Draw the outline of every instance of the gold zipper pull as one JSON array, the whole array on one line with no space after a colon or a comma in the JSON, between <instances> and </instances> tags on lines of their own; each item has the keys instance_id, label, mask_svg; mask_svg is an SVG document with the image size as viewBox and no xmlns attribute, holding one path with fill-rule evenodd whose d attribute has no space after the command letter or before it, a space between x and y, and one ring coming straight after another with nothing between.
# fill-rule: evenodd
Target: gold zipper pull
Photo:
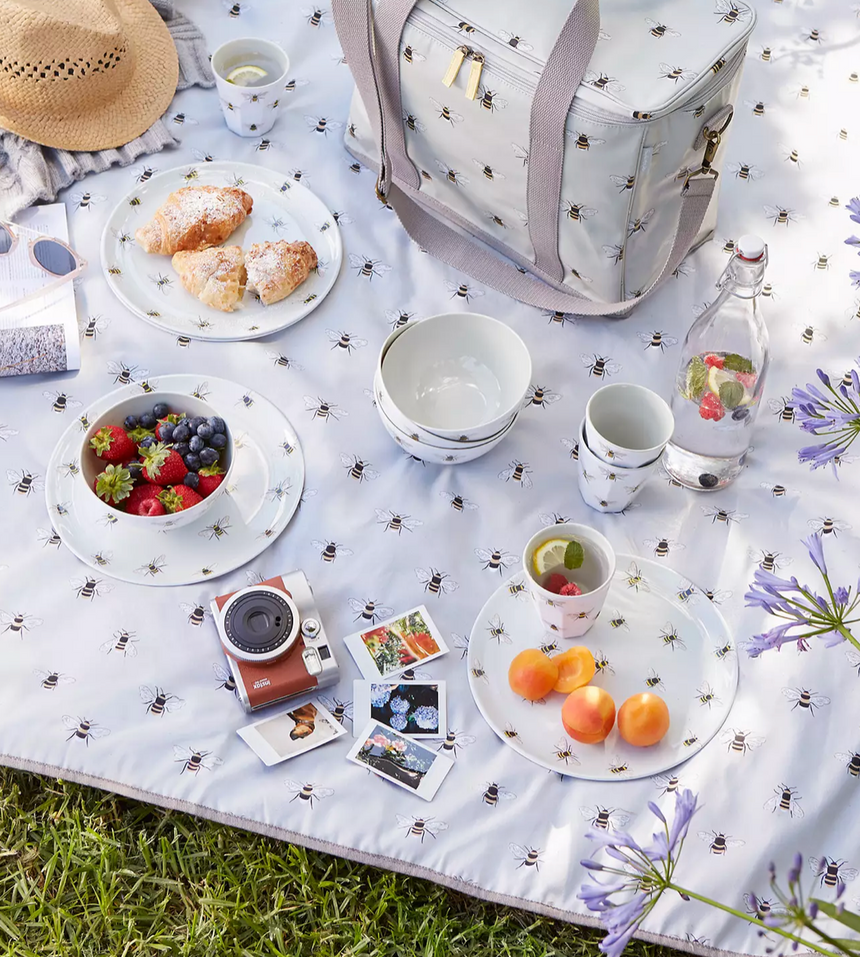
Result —
<instances>
[{"instance_id":1,"label":"gold zipper pull","mask_svg":"<svg viewBox=\"0 0 860 957\"><path fill-rule=\"evenodd\" d=\"M484 55L479 53L473 53L469 76L466 87L465 95L468 100L475 100L478 92L480 81L485 60Z\"/></svg>"},{"instance_id":2,"label":"gold zipper pull","mask_svg":"<svg viewBox=\"0 0 860 957\"><path fill-rule=\"evenodd\" d=\"M442 81L446 87L450 87L455 81L464 60L471 52L467 46L463 45L455 50L446 72Z\"/></svg>"}]
</instances>

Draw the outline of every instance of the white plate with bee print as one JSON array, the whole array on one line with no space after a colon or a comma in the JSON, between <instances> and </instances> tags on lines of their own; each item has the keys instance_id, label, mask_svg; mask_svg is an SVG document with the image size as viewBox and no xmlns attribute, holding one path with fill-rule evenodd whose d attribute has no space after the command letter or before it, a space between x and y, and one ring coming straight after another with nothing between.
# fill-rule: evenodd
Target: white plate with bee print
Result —
<instances>
[{"instance_id":1,"label":"white plate with bee print","mask_svg":"<svg viewBox=\"0 0 860 957\"><path fill-rule=\"evenodd\" d=\"M542 626L522 574L512 576L493 593L473 625L468 648L469 679L472 694L484 718L506 744L536 764L560 774L591 781L627 780L652 776L677 766L697 753L717 734L729 714L738 686L738 664L736 646L719 611L700 589L671 569L652 560L618 554L616 575L599 619L583 637L566 641ZM629 696L650 690L664 698L670 713L670 729L660 743L644 749L625 744L615 726L606 740L598 744L580 744L567 735L560 716L565 695L553 692L534 704L522 698L509 688L508 671L512 659L526 648L539 648L551 656L581 643L591 650L598 668L592 682L610 692L618 709Z\"/></svg>"},{"instance_id":2,"label":"white plate with bee print","mask_svg":"<svg viewBox=\"0 0 860 957\"><path fill-rule=\"evenodd\" d=\"M244 163L214 161L171 169L151 176L137 186L117 204L106 223L101 242L101 263L110 289L129 310L149 323L178 336L211 341L237 341L269 336L301 320L320 304L335 284L344 256L339 227L333 214L313 192L287 174ZM247 250L252 242L305 240L314 246L320 266L288 298L266 307L249 291L234 312L226 313L207 306L184 289L168 255L148 254L134 240L135 231L149 221L171 193L188 185L237 186L254 198L253 212L228 239L224 245L239 245Z\"/></svg>"},{"instance_id":3,"label":"white plate with bee print","mask_svg":"<svg viewBox=\"0 0 860 957\"><path fill-rule=\"evenodd\" d=\"M197 520L180 528L143 530L113 518L113 512L104 510L85 483L78 459L85 420L92 421L125 397L142 394L141 384L129 384L89 405L84 415L64 432L53 452L47 468L45 496L52 526L65 546L94 571L81 577L88 589L97 588L107 576L137 584L160 586L188 584L215 578L246 564L269 546L286 527L298 507L304 484L304 460L299 440L290 422L269 400L228 380L179 373L148 380L146 387L198 396L210 402L226 420L234 441L234 462L226 494Z\"/></svg>"}]
</instances>

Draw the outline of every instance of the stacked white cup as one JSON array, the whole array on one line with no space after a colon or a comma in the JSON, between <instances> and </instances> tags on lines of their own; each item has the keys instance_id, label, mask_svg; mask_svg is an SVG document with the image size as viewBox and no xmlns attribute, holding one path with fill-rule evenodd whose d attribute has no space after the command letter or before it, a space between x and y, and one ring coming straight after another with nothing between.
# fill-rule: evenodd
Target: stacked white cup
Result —
<instances>
[{"instance_id":1,"label":"stacked white cup","mask_svg":"<svg viewBox=\"0 0 860 957\"><path fill-rule=\"evenodd\" d=\"M654 392L642 386L628 383L618 383L602 387L591 396L580 426L578 459L580 492L586 504L600 512L621 512L633 502L648 479L658 466L664 450L674 430L674 418L668 404Z\"/></svg>"}]
</instances>

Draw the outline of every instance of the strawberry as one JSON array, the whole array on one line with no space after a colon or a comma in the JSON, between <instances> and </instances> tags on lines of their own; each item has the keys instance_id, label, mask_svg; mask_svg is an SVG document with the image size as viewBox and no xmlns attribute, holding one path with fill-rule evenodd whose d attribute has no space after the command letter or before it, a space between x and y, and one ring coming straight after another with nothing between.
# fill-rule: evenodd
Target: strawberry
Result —
<instances>
[{"instance_id":1,"label":"strawberry","mask_svg":"<svg viewBox=\"0 0 860 957\"><path fill-rule=\"evenodd\" d=\"M127 432L128 436L137 447L146 437L154 437L154 430L139 426L134 429Z\"/></svg>"},{"instance_id":2,"label":"strawberry","mask_svg":"<svg viewBox=\"0 0 860 957\"><path fill-rule=\"evenodd\" d=\"M749 372L736 372L735 375L737 380L749 391L753 390L757 377L755 373Z\"/></svg>"},{"instance_id":3,"label":"strawberry","mask_svg":"<svg viewBox=\"0 0 860 957\"><path fill-rule=\"evenodd\" d=\"M93 487L96 494L110 506L119 506L121 502L128 499L133 489L133 482L130 471L126 468L111 464L94 479Z\"/></svg>"},{"instance_id":4,"label":"strawberry","mask_svg":"<svg viewBox=\"0 0 860 957\"><path fill-rule=\"evenodd\" d=\"M168 512L173 513L185 510L192 507L202 501L202 497L195 491L188 486L182 485L176 485L162 491L158 495L158 500L165 508Z\"/></svg>"},{"instance_id":5,"label":"strawberry","mask_svg":"<svg viewBox=\"0 0 860 957\"><path fill-rule=\"evenodd\" d=\"M561 589L559 593L562 596L577 596L582 594L581 588L574 582L567 582Z\"/></svg>"},{"instance_id":6,"label":"strawberry","mask_svg":"<svg viewBox=\"0 0 860 957\"><path fill-rule=\"evenodd\" d=\"M704 362L709 368L712 367L723 369L725 358L713 354L705 355Z\"/></svg>"},{"instance_id":7,"label":"strawberry","mask_svg":"<svg viewBox=\"0 0 860 957\"><path fill-rule=\"evenodd\" d=\"M711 392L707 392L701 402L699 409L699 413L702 418L716 421L720 421L724 416L725 410L718 397Z\"/></svg>"},{"instance_id":8,"label":"strawberry","mask_svg":"<svg viewBox=\"0 0 860 957\"><path fill-rule=\"evenodd\" d=\"M204 498L208 497L222 482L224 478L224 470L216 465L201 468L198 472L199 480L195 490Z\"/></svg>"},{"instance_id":9,"label":"strawberry","mask_svg":"<svg viewBox=\"0 0 860 957\"><path fill-rule=\"evenodd\" d=\"M128 498L126 510L129 514L151 516L165 514L166 510L158 498L160 487L152 484L145 484L135 488Z\"/></svg>"},{"instance_id":10,"label":"strawberry","mask_svg":"<svg viewBox=\"0 0 860 957\"><path fill-rule=\"evenodd\" d=\"M109 462L119 462L127 460L135 455L137 451L135 444L122 427L110 425L100 428L92 437L89 444L99 458Z\"/></svg>"},{"instance_id":11,"label":"strawberry","mask_svg":"<svg viewBox=\"0 0 860 957\"><path fill-rule=\"evenodd\" d=\"M543 587L547 590L557 594L561 594L561 589L567 584L567 580L563 574L559 573L554 573L549 575Z\"/></svg>"},{"instance_id":12,"label":"strawberry","mask_svg":"<svg viewBox=\"0 0 860 957\"><path fill-rule=\"evenodd\" d=\"M161 486L169 486L181 483L188 471L180 455L162 443L156 443L151 446L140 450L141 459L144 465L143 476L146 481Z\"/></svg>"}]
</instances>

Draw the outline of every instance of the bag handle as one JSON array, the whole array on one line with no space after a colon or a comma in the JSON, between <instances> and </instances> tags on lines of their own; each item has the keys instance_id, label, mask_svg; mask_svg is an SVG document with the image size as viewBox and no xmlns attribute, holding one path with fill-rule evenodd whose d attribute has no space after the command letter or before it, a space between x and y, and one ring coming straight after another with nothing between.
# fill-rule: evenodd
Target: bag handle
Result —
<instances>
[{"instance_id":1,"label":"bag handle","mask_svg":"<svg viewBox=\"0 0 860 957\"><path fill-rule=\"evenodd\" d=\"M688 178L682 190L679 220L667 262L652 284L639 296L617 303L592 302L574 290L564 291L520 271L511 262L493 254L433 216L394 183L394 178L417 190L421 178L406 152L400 93L400 39L406 19L417 0L381 0L374 15L372 0L332 0L332 9L340 41L381 150L376 195L392 206L411 239L437 258L506 295L533 306L584 316L623 316L661 285L686 257L702 225L716 185L717 173L707 165ZM585 72L594 44L584 60L576 51L584 51L593 33L595 45L599 26L598 0L579 0L571 11L543 73L550 75L544 86L547 95L536 114L537 92L532 110L532 123L537 123L532 140L542 160L529 170L528 197L543 225L532 225L532 207L527 210L537 258L534 266L559 282L564 272L557 251L557 226L564 144L564 122L570 105L565 92L578 87L572 85L577 71Z\"/></svg>"}]
</instances>

